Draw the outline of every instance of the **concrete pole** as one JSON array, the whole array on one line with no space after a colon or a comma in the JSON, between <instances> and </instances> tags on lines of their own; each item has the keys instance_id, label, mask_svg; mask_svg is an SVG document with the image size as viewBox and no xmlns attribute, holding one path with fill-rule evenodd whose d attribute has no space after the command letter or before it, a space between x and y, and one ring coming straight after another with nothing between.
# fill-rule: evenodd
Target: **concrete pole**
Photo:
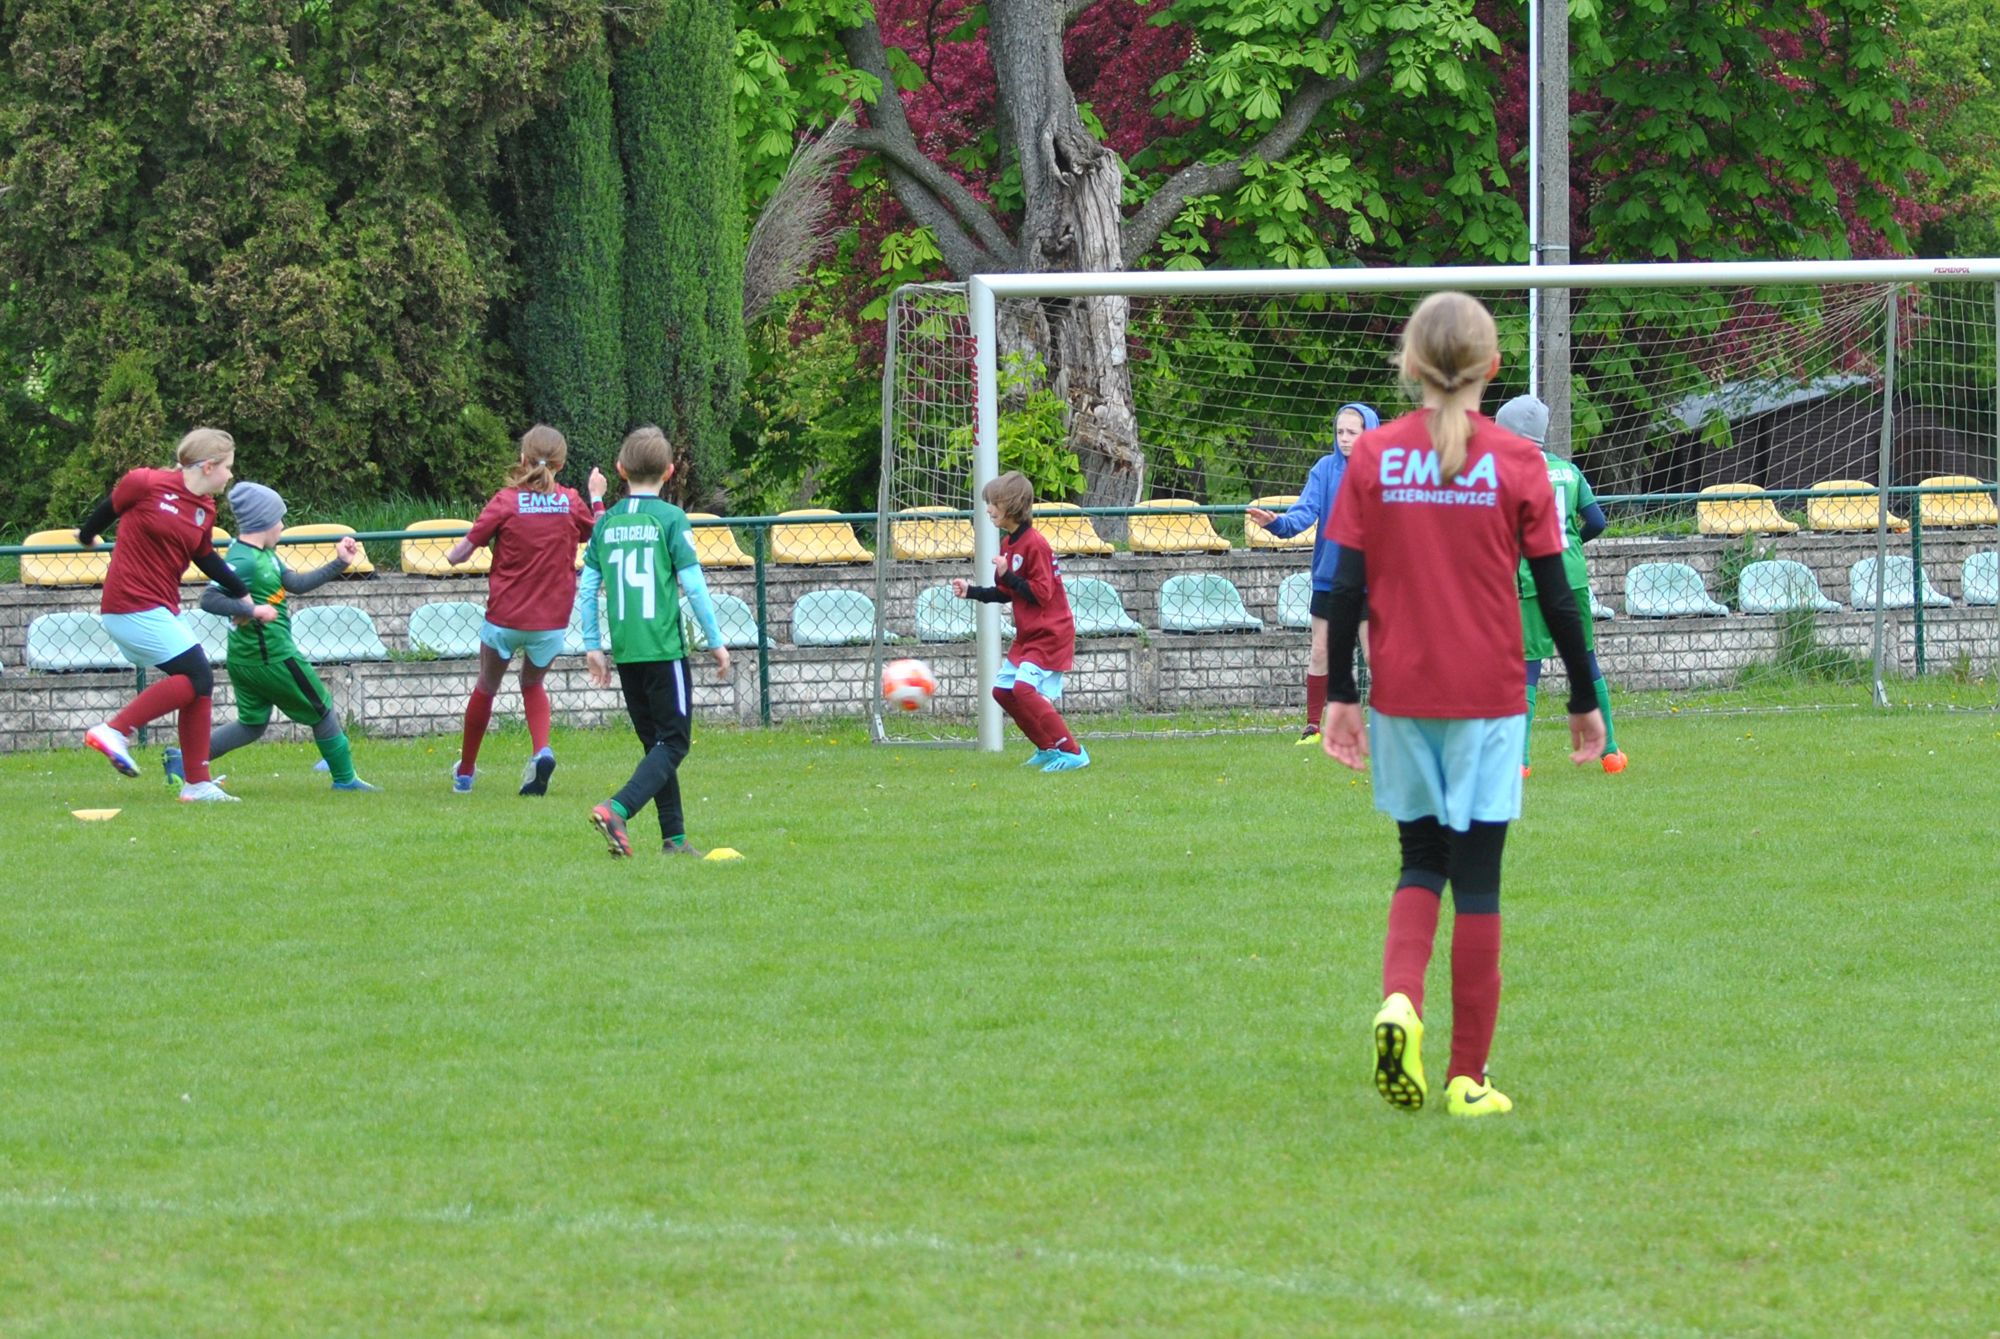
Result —
<instances>
[{"instance_id":1,"label":"concrete pole","mask_svg":"<svg viewBox=\"0 0 2000 1339\"><path fill-rule=\"evenodd\" d=\"M1531 101L1540 109L1536 119L1536 173L1531 188L1535 195L1539 253L1534 260L1565 266L1570 261L1569 40L1566 0L1537 0L1530 17L1539 20L1530 36L1536 55ZM1537 376L1536 393L1547 403L1550 412L1548 446L1565 460L1572 456L1570 387L1571 381L1569 291L1550 289L1540 293L1534 364Z\"/></svg>"}]
</instances>

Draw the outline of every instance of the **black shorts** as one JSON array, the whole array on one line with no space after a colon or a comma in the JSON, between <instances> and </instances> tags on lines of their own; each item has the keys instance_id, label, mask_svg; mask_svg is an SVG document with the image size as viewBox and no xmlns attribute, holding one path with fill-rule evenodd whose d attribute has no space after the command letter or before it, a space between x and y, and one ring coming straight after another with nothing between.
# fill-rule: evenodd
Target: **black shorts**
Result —
<instances>
[{"instance_id":1,"label":"black shorts","mask_svg":"<svg viewBox=\"0 0 2000 1339\"><path fill-rule=\"evenodd\" d=\"M1314 589L1309 604L1309 613L1311 617L1330 622L1333 608L1333 592ZM1368 618L1368 610L1364 599L1361 621L1366 622Z\"/></svg>"}]
</instances>

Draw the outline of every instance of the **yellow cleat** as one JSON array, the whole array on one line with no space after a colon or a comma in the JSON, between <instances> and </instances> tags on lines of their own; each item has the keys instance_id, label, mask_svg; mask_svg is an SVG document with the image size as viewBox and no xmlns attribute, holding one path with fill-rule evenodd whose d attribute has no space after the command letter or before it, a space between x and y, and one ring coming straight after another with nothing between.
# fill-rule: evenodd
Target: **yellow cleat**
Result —
<instances>
[{"instance_id":1,"label":"yellow cleat","mask_svg":"<svg viewBox=\"0 0 2000 1339\"><path fill-rule=\"evenodd\" d=\"M1511 1099L1490 1085L1474 1080L1470 1075L1458 1075L1448 1082L1445 1098L1445 1108L1448 1115L1471 1118L1507 1114L1514 1108Z\"/></svg>"},{"instance_id":2,"label":"yellow cleat","mask_svg":"<svg viewBox=\"0 0 2000 1339\"><path fill-rule=\"evenodd\" d=\"M1375 1017L1373 1027L1375 1054L1375 1085L1384 1098L1393 1105L1413 1111L1422 1108L1427 1092L1421 1058L1422 1022L1410 1000L1401 991L1387 996Z\"/></svg>"}]
</instances>

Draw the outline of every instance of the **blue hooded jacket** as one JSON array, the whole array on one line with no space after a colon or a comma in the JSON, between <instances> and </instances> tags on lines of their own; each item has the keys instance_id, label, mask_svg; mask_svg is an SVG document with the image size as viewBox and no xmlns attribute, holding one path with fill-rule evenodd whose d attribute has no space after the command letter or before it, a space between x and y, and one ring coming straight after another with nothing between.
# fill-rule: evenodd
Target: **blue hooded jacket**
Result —
<instances>
[{"instance_id":1,"label":"blue hooded jacket","mask_svg":"<svg viewBox=\"0 0 2000 1339\"><path fill-rule=\"evenodd\" d=\"M1312 526L1315 533L1311 570L1311 586L1316 591L1330 591L1339 547L1325 538L1325 523L1331 514L1337 490L1346 470L1347 458L1336 448L1313 465L1297 502L1286 511L1274 517L1266 529L1277 538L1289 538ZM1361 416L1364 432L1380 426L1379 414L1372 408L1359 402L1341 405L1334 416L1337 421L1340 412L1353 409Z\"/></svg>"}]
</instances>

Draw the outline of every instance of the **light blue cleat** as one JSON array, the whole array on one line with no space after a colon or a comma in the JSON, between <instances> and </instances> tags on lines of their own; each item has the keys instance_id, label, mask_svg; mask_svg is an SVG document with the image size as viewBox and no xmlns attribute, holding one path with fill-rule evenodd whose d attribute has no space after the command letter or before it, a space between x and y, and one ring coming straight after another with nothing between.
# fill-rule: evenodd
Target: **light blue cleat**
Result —
<instances>
[{"instance_id":1,"label":"light blue cleat","mask_svg":"<svg viewBox=\"0 0 2000 1339\"><path fill-rule=\"evenodd\" d=\"M469 794L473 791L474 776L460 773L458 761L454 761L450 767L450 776L452 792L456 794Z\"/></svg>"},{"instance_id":2,"label":"light blue cleat","mask_svg":"<svg viewBox=\"0 0 2000 1339\"><path fill-rule=\"evenodd\" d=\"M357 777L349 782L333 782L330 788L334 791L356 793L379 793L379 788Z\"/></svg>"},{"instance_id":3,"label":"light blue cleat","mask_svg":"<svg viewBox=\"0 0 2000 1339\"><path fill-rule=\"evenodd\" d=\"M1046 773L1064 772L1081 769L1090 765L1090 758L1087 752L1079 747L1079 752L1072 754L1058 751L1055 755L1041 770Z\"/></svg>"},{"instance_id":4,"label":"light blue cleat","mask_svg":"<svg viewBox=\"0 0 2000 1339\"><path fill-rule=\"evenodd\" d=\"M1058 756L1059 750L1051 749L1037 749L1021 765L1025 767L1042 768L1055 757Z\"/></svg>"}]
</instances>

